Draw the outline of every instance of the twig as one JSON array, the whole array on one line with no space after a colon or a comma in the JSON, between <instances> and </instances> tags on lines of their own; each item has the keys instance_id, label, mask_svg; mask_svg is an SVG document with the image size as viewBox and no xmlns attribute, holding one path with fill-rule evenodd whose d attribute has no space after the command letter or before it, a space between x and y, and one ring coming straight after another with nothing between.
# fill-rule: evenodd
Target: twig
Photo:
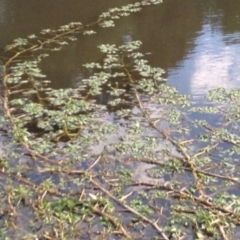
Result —
<instances>
[{"instance_id":1,"label":"twig","mask_svg":"<svg viewBox=\"0 0 240 240\"><path fill-rule=\"evenodd\" d=\"M136 215L142 219L146 222L150 224L163 238L165 240L169 240L169 239L161 227L159 227L157 223L144 216L140 213L132 208L128 205L122 202L114 196L107 190L99 184L99 183L92 179L90 179L91 183L97 187L109 197L115 201L126 209L132 213Z\"/></svg>"},{"instance_id":2,"label":"twig","mask_svg":"<svg viewBox=\"0 0 240 240\"><path fill-rule=\"evenodd\" d=\"M90 165L86 171L87 172L89 172L100 160L102 156L102 154L100 154L96 160Z\"/></svg>"},{"instance_id":3,"label":"twig","mask_svg":"<svg viewBox=\"0 0 240 240\"><path fill-rule=\"evenodd\" d=\"M122 225L121 223L116 222L116 221L113 217L106 213L100 210L95 206L90 208L92 209L91 210L95 213L109 220L110 220L110 222L116 227L114 228L119 228L121 231L122 235L129 239L132 239L131 236Z\"/></svg>"},{"instance_id":4,"label":"twig","mask_svg":"<svg viewBox=\"0 0 240 240\"><path fill-rule=\"evenodd\" d=\"M223 226L219 225L218 227L221 234L224 240L229 240L229 238L227 237L225 232Z\"/></svg>"}]
</instances>

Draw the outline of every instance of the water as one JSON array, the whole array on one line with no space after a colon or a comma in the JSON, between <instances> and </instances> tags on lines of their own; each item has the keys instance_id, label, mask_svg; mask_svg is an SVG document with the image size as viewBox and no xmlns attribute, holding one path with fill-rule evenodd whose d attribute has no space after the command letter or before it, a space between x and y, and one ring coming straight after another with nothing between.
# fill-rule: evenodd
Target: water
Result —
<instances>
[{"instance_id":1,"label":"water","mask_svg":"<svg viewBox=\"0 0 240 240\"><path fill-rule=\"evenodd\" d=\"M220 87L228 88L231 89L240 87L240 62L239 58L240 50L240 25L239 16L237 13L232 20L234 25L236 22L236 29L228 30L228 26L224 25L223 19L226 14L223 9L215 9L215 12L211 12L207 15L206 15L201 27L201 30L197 32L197 36L188 43L194 45L194 48L188 52L184 58L177 64L177 67L172 67L168 69L169 77L169 84L176 86L181 93L193 95L195 97L202 97L210 90Z\"/></svg>"},{"instance_id":2,"label":"water","mask_svg":"<svg viewBox=\"0 0 240 240\"><path fill-rule=\"evenodd\" d=\"M143 44L141 50L146 54L151 65L165 69L169 85L175 86L181 94L191 94L195 101L202 103L203 96L210 90L218 87L233 88L240 88L240 1L215 0L211 1L205 0L198 1L186 0L165 0L163 4L147 8L140 12L118 21L116 27L107 29L97 28L97 35L91 36L79 36L78 41L66 47L62 51L53 53L42 65L44 71L52 81L52 86L56 88L73 87L78 85L82 78L86 77L82 65L87 62L100 61L102 56L96 47L102 43L121 44L133 40L141 40ZM43 0L39 1L27 0L22 3L17 0L0 0L0 50L14 39L19 37L23 38L33 33L37 33L46 28L57 28L61 25L74 21L79 21L86 23L96 20L101 13L112 7L124 5L135 1L127 0L103 0L97 0L93 2L85 0L72 0L70 4L65 0L51 1ZM106 103L107 96L100 96L99 101ZM139 171L143 172L146 165L139 167ZM210 122L214 123L218 115ZM195 118L200 116L195 112Z\"/></svg>"},{"instance_id":3,"label":"water","mask_svg":"<svg viewBox=\"0 0 240 240\"><path fill-rule=\"evenodd\" d=\"M149 53L148 58L152 65L164 68L167 72L168 84L177 87L180 93L191 94L196 98L201 98L210 90L217 87L235 88L240 86L240 62L239 58L240 48L240 2L236 0L229 1L225 0L215 0L211 1L205 0L198 1L186 0L165 0L163 4L145 9L140 13L134 14L117 22L116 28L98 29L97 36L80 36L77 42L61 51L53 54L42 66L45 72L53 82L52 86L56 88L73 87L85 76L81 64L101 60L101 55L96 47L101 43L119 44L131 40L141 40L143 44L142 51ZM44 28L55 28L72 21L79 21L86 23L94 20L104 11L112 7L124 5L136 1L126 0L106 0L102 1L72 0L70 4L67 0L52 1L42 0L43 1L25 0L23 4L16 0L0 0L0 50L14 39L20 37L25 37L30 34L37 33Z\"/></svg>"},{"instance_id":4,"label":"water","mask_svg":"<svg viewBox=\"0 0 240 240\"><path fill-rule=\"evenodd\" d=\"M50 57L43 62L42 67L44 71L52 81L52 86L56 88L72 87L77 86L81 79L86 77L82 64L101 60L102 56L96 47L103 43L120 44L133 40L139 40L143 41L142 52L147 53L147 57L151 65L165 69L169 85L175 86L180 93L192 95L199 103L208 91L217 87L234 88L240 87L240 62L239 58L240 48L240 0L197 0L165 0L163 4L147 8L140 12L118 21L116 27L107 29L97 28L97 35L91 36L78 36L78 41L66 47L60 52L52 53ZM86 0L59 0L51 1L43 0L39 1L31 0L0 0L0 49L4 49L4 46L11 43L13 39L20 37L24 38L30 34L37 33L46 28L57 28L61 25L74 21L79 21L86 23L96 20L99 14L111 7L120 6L136 1L132 0L96 0L92 1ZM151 181L150 177L145 172L153 165L142 163L135 166L137 180ZM6 139L2 136L0 140L0 146ZM160 178L158 183L163 183L165 179Z\"/></svg>"}]
</instances>

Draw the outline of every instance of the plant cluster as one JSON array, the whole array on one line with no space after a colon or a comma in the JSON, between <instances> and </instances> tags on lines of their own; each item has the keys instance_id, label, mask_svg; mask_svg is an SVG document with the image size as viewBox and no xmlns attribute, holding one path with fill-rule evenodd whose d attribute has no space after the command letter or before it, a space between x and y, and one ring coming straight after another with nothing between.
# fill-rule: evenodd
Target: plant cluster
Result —
<instances>
[{"instance_id":1,"label":"plant cluster","mask_svg":"<svg viewBox=\"0 0 240 240\"><path fill-rule=\"evenodd\" d=\"M44 29L39 36L31 35L26 39L16 39L12 44L7 46L3 59L3 78L4 94L1 100L6 115L0 118L0 130L3 136L0 165L0 238L5 239L163 239L183 239L191 236L195 239L237 239L237 228L240 218L240 202L236 190L240 182L238 164L240 142L239 131L239 90L216 89L207 95L208 103L204 106L197 106L192 104L189 96L178 94L177 90L165 84L164 71L157 67L152 67L140 51L141 41L132 41L120 46L105 44L100 45L99 49L104 55L101 62L86 63L84 67L89 71L90 76L82 81L78 88L52 89L47 78L40 68L39 63L52 51L57 51L77 38L77 33L93 34L92 26L109 27L114 26L115 20L140 10L147 5L159 4L160 0L146 0L111 10L100 15L96 21L87 25L75 22L61 27L56 30ZM100 95L109 95L107 105L100 104L97 100Z\"/></svg>"}]
</instances>

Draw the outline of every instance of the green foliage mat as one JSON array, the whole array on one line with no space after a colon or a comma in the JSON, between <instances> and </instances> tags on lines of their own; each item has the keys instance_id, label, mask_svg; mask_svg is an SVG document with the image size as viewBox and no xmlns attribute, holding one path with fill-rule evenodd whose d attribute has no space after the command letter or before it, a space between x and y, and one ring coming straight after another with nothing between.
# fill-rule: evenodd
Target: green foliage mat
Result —
<instances>
[{"instance_id":1,"label":"green foliage mat","mask_svg":"<svg viewBox=\"0 0 240 240\"><path fill-rule=\"evenodd\" d=\"M162 69L151 66L140 51L141 41L132 41L120 46L105 44L99 46L99 50L105 55L102 61L97 63L88 63L84 65L91 77L82 80L79 87L72 89L53 89L48 86L50 82L39 67L40 62L52 51L61 50L63 46L77 39L78 33L93 34L92 27L112 27L117 19L141 10L144 6L158 4L162 1L147 0L119 8L114 8L100 15L96 21L87 25L76 22L65 25L56 30L45 29L37 36L32 34L25 39L17 39L6 47L2 62L3 73L2 82L4 89L2 100L5 115L0 120L1 135L0 182L0 239L237 239L240 216L240 202L238 197L239 175L239 153L240 149L239 122L240 107L239 102L240 90L217 89L209 93L204 106L195 106L189 96L181 95L173 88L166 85ZM97 100L99 96L107 96L108 101L106 105L100 104Z\"/></svg>"}]
</instances>

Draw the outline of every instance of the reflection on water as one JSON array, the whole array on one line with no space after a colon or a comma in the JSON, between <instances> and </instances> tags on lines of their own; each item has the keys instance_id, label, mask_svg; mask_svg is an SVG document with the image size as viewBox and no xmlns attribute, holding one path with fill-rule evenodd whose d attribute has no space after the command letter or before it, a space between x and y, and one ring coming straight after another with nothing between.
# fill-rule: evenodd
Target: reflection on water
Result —
<instances>
[{"instance_id":1,"label":"reflection on water","mask_svg":"<svg viewBox=\"0 0 240 240\"><path fill-rule=\"evenodd\" d=\"M162 4L144 9L143 12L134 14L117 22L116 27L107 29L97 29L97 34L93 36L78 36L78 41L70 45L59 52L54 53L41 65L44 71L52 81L53 88L75 87L85 78L89 75L81 66L88 62L101 61L103 55L97 50L98 45L107 43L119 45L132 40L140 40L144 43L140 51L153 54L147 56L151 65L164 68L167 72L168 84L176 86L181 93L192 94L196 96L203 96L208 90L218 87L234 88L240 86L240 66L239 62L240 44L240 0L229 0L216 0L212 1L206 0L197 1L189 0L165 0ZM88 22L96 19L100 13L112 7L134 2L136 0L95 0L94 2L86 0L72 0L70 5L67 0L50 1L44 0L39 1L27 0L23 3L18 0L0 0L0 49L17 37L25 37L33 33L37 34L43 28L54 28L72 21Z\"/></svg>"},{"instance_id":2,"label":"reflection on water","mask_svg":"<svg viewBox=\"0 0 240 240\"><path fill-rule=\"evenodd\" d=\"M231 89L240 87L240 26L239 15L234 8L230 8L224 5L223 1L215 1L216 5L206 4L206 11L203 19L201 30L197 32L197 36L190 41L194 48L186 54L186 55L176 66L168 68L168 74L169 84L177 87L180 92L186 94L190 94L196 98L200 97L201 98L210 90L221 87ZM240 7L239 3L237 4L237 1L233 1L233 5L237 5ZM237 11L239 12L239 7Z\"/></svg>"},{"instance_id":3,"label":"reflection on water","mask_svg":"<svg viewBox=\"0 0 240 240\"><path fill-rule=\"evenodd\" d=\"M208 23L203 25L202 31L200 32L195 40L195 47L176 68L169 68L169 83L176 86L181 93L190 94L194 96L201 96L205 94L210 90L220 87L229 88L235 88L240 87L240 33L224 35L222 31L214 29L211 24Z\"/></svg>"}]
</instances>

